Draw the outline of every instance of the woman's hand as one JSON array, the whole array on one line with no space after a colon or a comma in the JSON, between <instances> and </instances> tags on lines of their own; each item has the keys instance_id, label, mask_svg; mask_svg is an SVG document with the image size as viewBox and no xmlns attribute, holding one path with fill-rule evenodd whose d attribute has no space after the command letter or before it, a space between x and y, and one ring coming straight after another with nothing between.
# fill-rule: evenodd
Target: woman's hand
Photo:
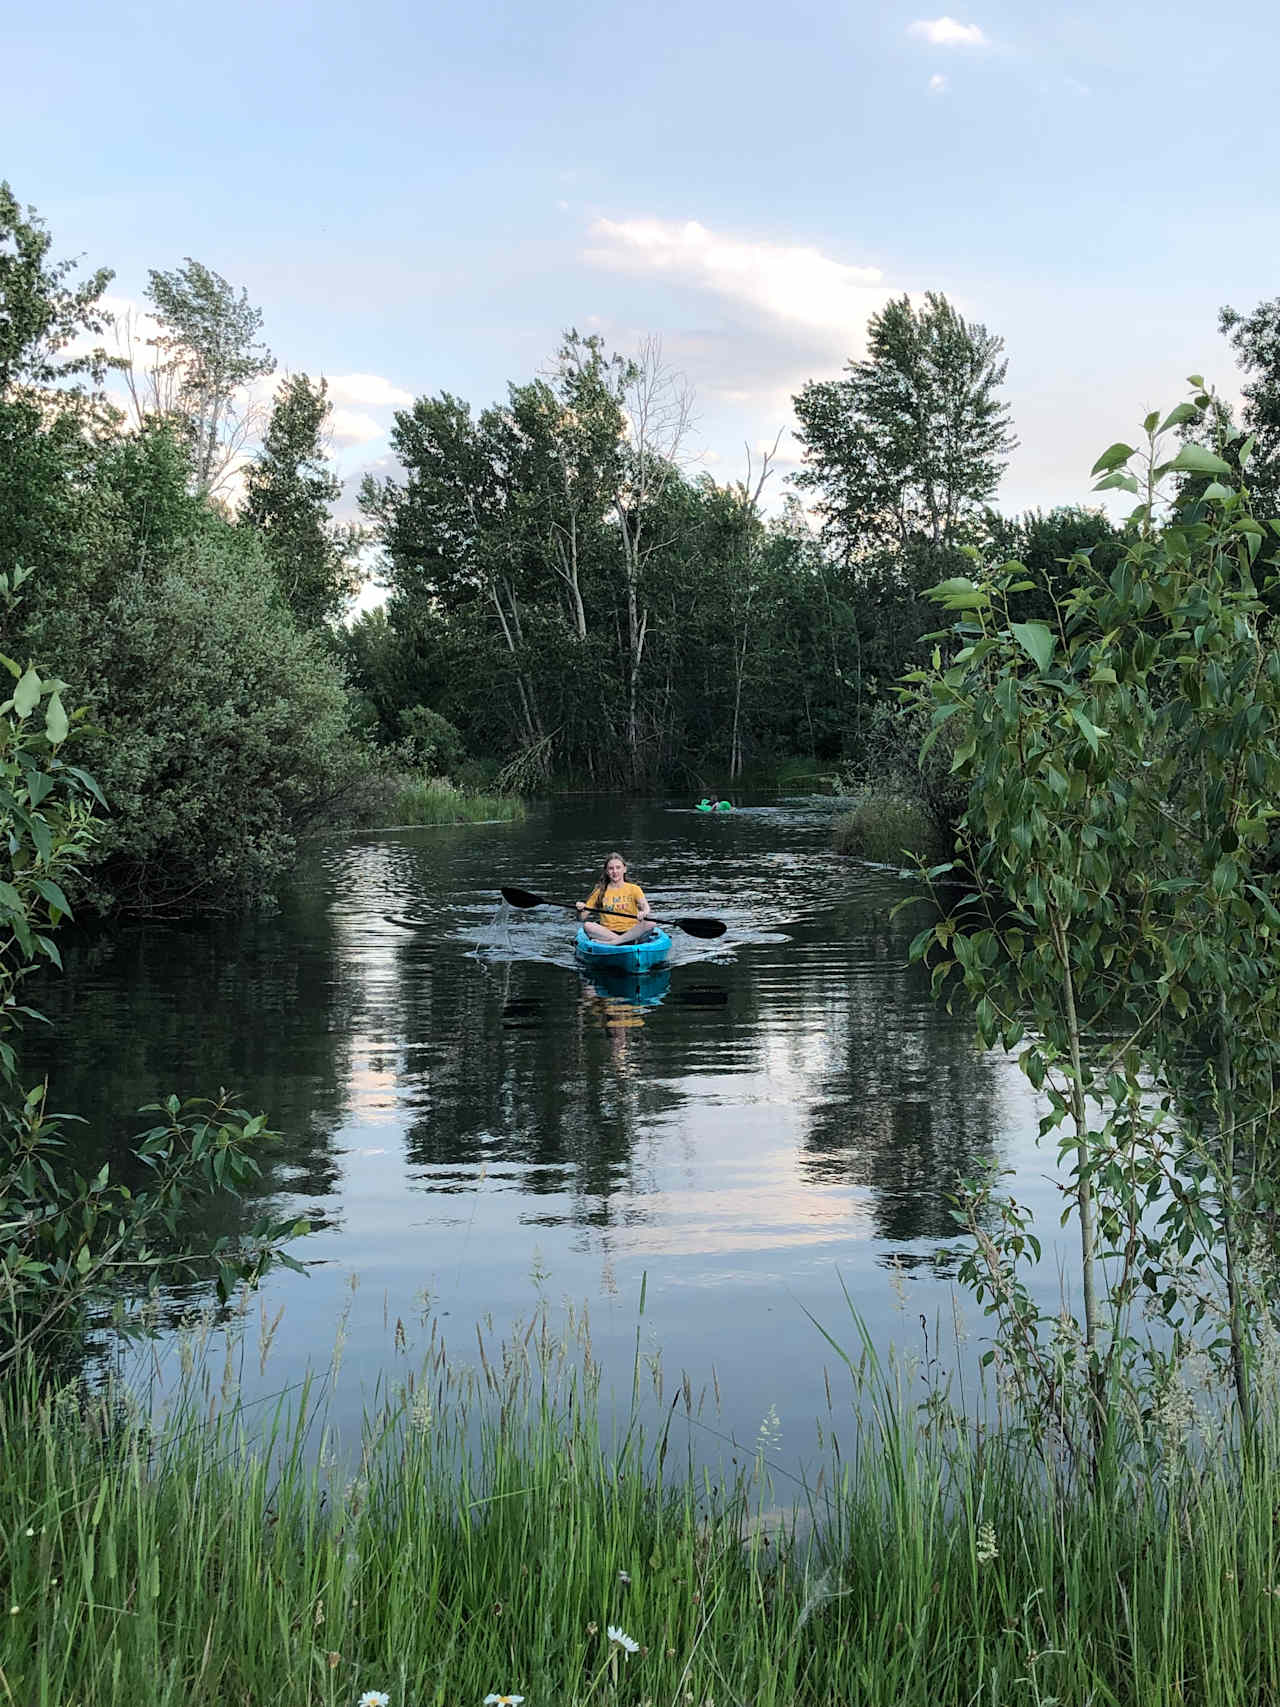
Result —
<instances>
[{"instance_id":1,"label":"woman's hand","mask_svg":"<svg viewBox=\"0 0 1280 1707\"><path fill-rule=\"evenodd\" d=\"M580 901L575 904L578 915L581 916L585 912L586 904Z\"/></svg>"}]
</instances>

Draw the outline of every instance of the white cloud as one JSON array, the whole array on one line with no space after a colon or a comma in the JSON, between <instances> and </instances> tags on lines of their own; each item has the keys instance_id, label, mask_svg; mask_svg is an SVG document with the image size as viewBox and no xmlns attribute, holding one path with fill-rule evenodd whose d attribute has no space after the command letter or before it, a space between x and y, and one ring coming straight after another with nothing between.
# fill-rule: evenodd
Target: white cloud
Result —
<instances>
[{"instance_id":1,"label":"white cloud","mask_svg":"<svg viewBox=\"0 0 1280 1707\"><path fill-rule=\"evenodd\" d=\"M326 376L330 398L335 405L391 408L410 406L414 400L412 394L395 386L381 376L363 373L354 373L345 375Z\"/></svg>"},{"instance_id":2,"label":"white cloud","mask_svg":"<svg viewBox=\"0 0 1280 1707\"><path fill-rule=\"evenodd\" d=\"M584 252L588 262L617 271L663 276L762 313L769 318L837 338L844 345L861 333L870 314L883 305L889 293L879 268L852 265L832 259L814 247L749 240L717 234L697 221L676 222L651 219L616 221L601 218L590 228L598 243Z\"/></svg>"},{"instance_id":3,"label":"white cloud","mask_svg":"<svg viewBox=\"0 0 1280 1707\"><path fill-rule=\"evenodd\" d=\"M946 90L948 81L945 75L941 74L935 74L930 77L928 88L930 92L934 94L940 94Z\"/></svg>"},{"instance_id":4,"label":"white cloud","mask_svg":"<svg viewBox=\"0 0 1280 1707\"><path fill-rule=\"evenodd\" d=\"M921 37L934 46L988 46L987 39L980 27L974 24L963 24L946 15L932 20L918 20L909 25L909 34Z\"/></svg>"},{"instance_id":5,"label":"white cloud","mask_svg":"<svg viewBox=\"0 0 1280 1707\"><path fill-rule=\"evenodd\" d=\"M388 429L365 413L343 408L334 408L327 423L329 434L336 444L347 445L361 445L386 436Z\"/></svg>"}]
</instances>

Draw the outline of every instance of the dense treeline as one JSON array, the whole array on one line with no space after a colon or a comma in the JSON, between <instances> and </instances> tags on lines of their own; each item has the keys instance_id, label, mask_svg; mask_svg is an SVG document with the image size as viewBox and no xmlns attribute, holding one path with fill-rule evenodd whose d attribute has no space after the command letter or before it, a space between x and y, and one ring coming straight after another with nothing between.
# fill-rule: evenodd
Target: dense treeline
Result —
<instances>
[{"instance_id":1,"label":"dense treeline","mask_svg":"<svg viewBox=\"0 0 1280 1707\"><path fill-rule=\"evenodd\" d=\"M961 545L1041 556L1113 540L1112 527L1095 512L1071 511L1010 523L986 508L1014 442L998 389L1005 375L1000 339L964 321L940 295L893 302L870 323L869 355L838 380L807 385L796 400L807 463L796 484L813 499L807 511L792 492L778 514L766 514L772 452L748 461L742 480L724 484L685 473L691 400L652 343L633 361L608 353L600 339L569 332L547 376L509 387L506 401L479 412L449 394L422 398L395 417L396 475L364 484L362 504L382 553L389 603L353 626L346 653L385 738L401 734L420 699L461 729L472 752L503 757L523 779L559 778L597 785L693 784L802 758L829 764L861 754L867 714L916 656L931 619L920 592L959 566Z\"/></svg>"},{"instance_id":2,"label":"dense treeline","mask_svg":"<svg viewBox=\"0 0 1280 1707\"><path fill-rule=\"evenodd\" d=\"M708 786L799 765L873 767L911 756L912 731L895 713L894 687L937 622L923 591L948 576L1018 557L1032 573L1014 616L1044 616L1073 552L1106 569L1119 558L1122 536L1100 511L1079 507L1011 519L989 506L1013 446L1001 338L960 316L942 295L892 301L869 322L866 357L796 395L803 469L781 488L772 451L750 454L738 481L690 475L692 398L653 342L628 359L571 330L547 370L482 410L448 393L422 397L394 417L395 472L362 486L363 528L333 522L339 487L323 445L330 409L325 380L286 376L268 409L246 402L276 368L247 297L198 261L149 276L150 337L102 312L107 270L76 281L38 216L0 185L0 564L33 572L4 618L3 653L65 677L92 725L84 755L113 808L84 881L98 905L148 913L238 907L268 895L302 833L375 772L405 770L509 788ZM1244 420L1258 434L1251 471L1256 489L1280 489L1278 303L1221 318L1246 374ZM385 582L387 603L343 627L350 596L371 565Z\"/></svg>"}]
</instances>

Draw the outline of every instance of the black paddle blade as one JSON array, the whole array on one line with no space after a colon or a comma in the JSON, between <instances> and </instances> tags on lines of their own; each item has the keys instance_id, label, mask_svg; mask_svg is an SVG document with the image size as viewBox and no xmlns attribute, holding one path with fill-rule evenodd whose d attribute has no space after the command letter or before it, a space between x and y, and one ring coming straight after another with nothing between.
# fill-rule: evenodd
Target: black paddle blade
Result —
<instances>
[{"instance_id":1,"label":"black paddle blade","mask_svg":"<svg viewBox=\"0 0 1280 1707\"><path fill-rule=\"evenodd\" d=\"M500 892L505 901L517 908L531 908L544 904L544 898L540 896L522 889L503 887Z\"/></svg>"},{"instance_id":2,"label":"black paddle blade","mask_svg":"<svg viewBox=\"0 0 1280 1707\"><path fill-rule=\"evenodd\" d=\"M717 938L725 934L727 927L723 921L710 918L686 917L673 921L680 929L691 936L709 939Z\"/></svg>"}]
</instances>

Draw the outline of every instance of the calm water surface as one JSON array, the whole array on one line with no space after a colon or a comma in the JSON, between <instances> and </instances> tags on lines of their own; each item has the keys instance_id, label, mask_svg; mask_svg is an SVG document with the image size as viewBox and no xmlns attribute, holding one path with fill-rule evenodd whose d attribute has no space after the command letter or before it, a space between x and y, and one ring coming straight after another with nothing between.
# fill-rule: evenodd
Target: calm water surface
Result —
<instances>
[{"instance_id":1,"label":"calm water surface","mask_svg":"<svg viewBox=\"0 0 1280 1707\"><path fill-rule=\"evenodd\" d=\"M660 1345L672 1388L683 1368L699 1383L716 1371L727 1430L750 1438L772 1408L784 1434L811 1436L830 1356L809 1314L853 1345L844 1287L878 1341L921 1347L920 1314L950 1313L948 1191L986 1155L1018 1171L1018 1195L1055 1221L1052 1154L1035 1148L1036 1102L1010 1060L977 1049L968 1018L935 1005L906 947L927 916L920 903L893 917L910 884L831 854L829 803L790 801L708 818L684 806L611 801L544 807L522 825L381 832L310 852L276 917L227 924L136 928L72 949L66 977L40 992L57 1029L37 1063L52 1073L52 1104L84 1114L117 1143L140 1123L120 1115L175 1089L190 1095L227 1084L285 1135L267 1160L262 1200L229 1212L232 1232L267 1207L306 1214L319 1230L297 1250L313 1265L308 1277L272 1276L263 1307L285 1312L263 1377L253 1356L244 1379L270 1389L329 1364L338 1320L347 1317L340 1405L352 1411L394 1363L397 1317L414 1332L427 1297L458 1356L475 1357L475 1322L526 1318L539 1297L589 1306L594 1352L616 1385L629 1383L640 1325L642 1354ZM616 845L661 915L706 911L729 922L727 936L709 943L676 933L670 969L650 980L591 981L573 962L569 916L550 909L507 915L496 888L511 883L572 902Z\"/></svg>"}]
</instances>

